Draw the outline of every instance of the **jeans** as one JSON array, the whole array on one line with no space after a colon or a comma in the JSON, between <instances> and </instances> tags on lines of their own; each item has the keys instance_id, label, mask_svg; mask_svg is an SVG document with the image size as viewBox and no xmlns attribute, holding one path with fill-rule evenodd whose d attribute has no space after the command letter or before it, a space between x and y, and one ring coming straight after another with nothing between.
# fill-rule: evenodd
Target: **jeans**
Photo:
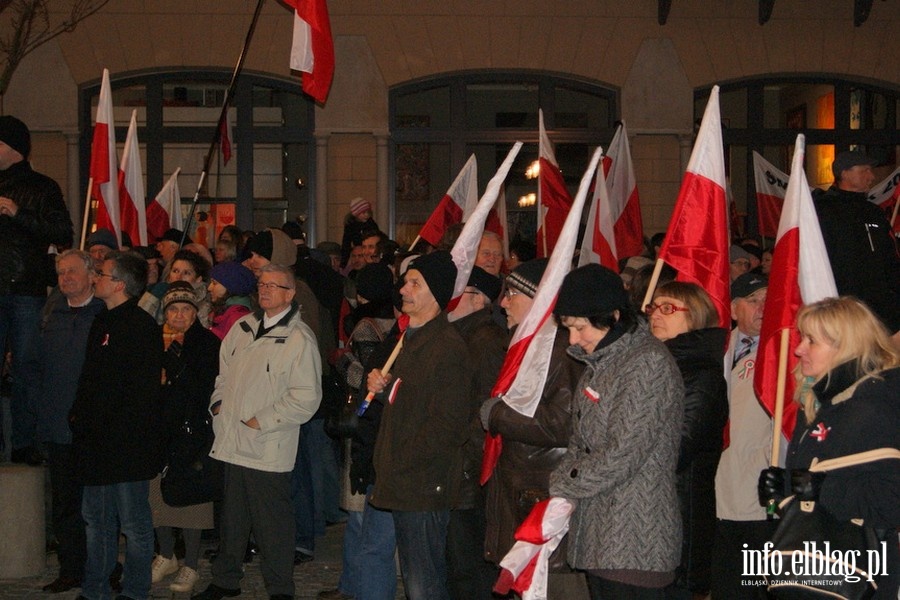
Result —
<instances>
[{"instance_id":1,"label":"jeans","mask_svg":"<svg viewBox=\"0 0 900 600\"><path fill-rule=\"evenodd\" d=\"M359 568L359 559L361 548L361 538L363 522L363 511L348 511L342 546L342 565L338 588L340 592L349 596L357 596L357 589L362 581L364 586L370 583L361 579L362 574Z\"/></svg>"},{"instance_id":2,"label":"jeans","mask_svg":"<svg viewBox=\"0 0 900 600\"><path fill-rule=\"evenodd\" d=\"M135 600L144 600L149 597L151 584L151 567L154 551L154 536L149 499L149 480L97 486L85 486L83 490L82 514L86 524L87 558L82 586L82 595L89 600L107 600L113 596L109 583L109 576L115 566L118 556L119 527L127 540L122 583L123 587L122 594Z\"/></svg>"},{"instance_id":3,"label":"jeans","mask_svg":"<svg viewBox=\"0 0 900 600\"><path fill-rule=\"evenodd\" d=\"M314 419L301 425L300 439L292 480L292 493L296 523L295 547L313 554L315 547L315 538L325 535L326 521L333 522L341 521L345 518L338 506L340 487L339 479L340 471L337 458L335 443L324 431L324 419Z\"/></svg>"},{"instance_id":4,"label":"jeans","mask_svg":"<svg viewBox=\"0 0 900 600\"><path fill-rule=\"evenodd\" d=\"M12 356L12 387L11 402L12 424L11 440L13 450L36 445L37 412L40 390L40 333L39 326L42 309L46 301L45 296L0 295L0 348L6 348L8 340Z\"/></svg>"},{"instance_id":5,"label":"jeans","mask_svg":"<svg viewBox=\"0 0 900 600\"><path fill-rule=\"evenodd\" d=\"M406 593L409 600L450 600L447 583L446 540L449 518L449 510L424 512L414 511L393 511L398 553Z\"/></svg>"},{"instance_id":6,"label":"jeans","mask_svg":"<svg viewBox=\"0 0 900 600\"><path fill-rule=\"evenodd\" d=\"M397 585L396 565L395 561L396 543L394 520L391 512L376 508L367 502L363 512L357 568L364 585L357 587L355 596L356 600L392 600L396 597ZM367 487L367 498L371 496L372 486Z\"/></svg>"}]
</instances>

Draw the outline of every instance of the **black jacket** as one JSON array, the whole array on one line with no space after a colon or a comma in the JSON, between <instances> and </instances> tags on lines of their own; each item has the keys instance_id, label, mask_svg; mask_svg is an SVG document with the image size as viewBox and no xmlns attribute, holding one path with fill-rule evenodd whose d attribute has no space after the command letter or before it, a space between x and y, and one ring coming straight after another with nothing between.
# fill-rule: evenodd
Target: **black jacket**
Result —
<instances>
[{"instance_id":1,"label":"black jacket","mask_svg":"<svg viewBox=\"0 0 900 600\"><path fill-rule=\"evenodd\" d=\"M104 485L153 479L160 470L162 457L160 418L162 411L160 390L163 343L159 328L154 319L132 299L110 310L104 310L96 316L89 332L85 361L70 418L72 425L77 475L83 485Z\"/></svg>"},{"instance_id":2,"label":"black jacket","mask_svg":"<svg viewBox=\"0 0 900 600\"><path fill-rule=\"evenodd\" d=\"M814 202L839 295L852 295L863 301L877 314L892 333L900 331L900 260L890 226L881 209L876 205L868 201L866 194L844 191L832 186L827 192L814 194Z\"/></svg>"},{"instance_id":3,"label":"black jacket","mask_svg":"<svg viewBox=\"0 0 900 600\"><path fill-rule=\"evenodd\" d=\"M48 246L68 247L72 242L72 223L60 189L57 183L45 175L35 172L27 161L22 161L0 172L0 195L11 199L19 206L15 217L0 214L0 295L11 294L37 296L45 296L47 287L56 284L53 257L47 254Z\"/></svg>"}]
</instances>

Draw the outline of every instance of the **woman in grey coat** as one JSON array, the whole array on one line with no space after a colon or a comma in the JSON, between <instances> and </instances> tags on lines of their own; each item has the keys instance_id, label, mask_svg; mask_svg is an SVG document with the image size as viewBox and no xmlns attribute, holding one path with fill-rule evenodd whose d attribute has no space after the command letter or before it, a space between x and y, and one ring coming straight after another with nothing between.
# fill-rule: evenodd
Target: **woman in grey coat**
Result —
<instances>
[{"instance_id":1,"label":"woman in grey coat","mask_svg":"<svg viewBox=\"0 0 900 600\"><path fill-rule=\"evenodd\" d=\"M675 470L678 459L684 390L678 367L665 347L637 320L619 277L613 271L592 263L570 272L563 282L554 312L569 332L569 355L587 364L572 405L572 434L566 454L550 478L550 494L575 501L576 507L571 517L568 542L568 560L571 566L587 572L593 599L663 599L665 587L673 581L681 550L681 523L675 485Z\"/></svg>"}]
</instances>

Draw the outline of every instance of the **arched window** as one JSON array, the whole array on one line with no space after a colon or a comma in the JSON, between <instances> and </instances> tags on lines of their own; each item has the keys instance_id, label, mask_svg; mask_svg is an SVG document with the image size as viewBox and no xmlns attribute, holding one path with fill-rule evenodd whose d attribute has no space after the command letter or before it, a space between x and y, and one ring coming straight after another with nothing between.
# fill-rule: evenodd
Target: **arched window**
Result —
<instances>
[{"instance_id":1,"label":"arched window","mask_svg":"<svg viewBox=\"0 0 900 600\"><path fill-rule=\"evenodd\" d=\"M282 80L244 72L239 79L230 110L233 155L227 165L218 151L211 162L207 180L201 191L191 235L197 236L197 217L201 210L208 219L199 223L199 236L212 246L217 231L227 223L257 230L303 216L311 219L303 229L313 232L311 202L314 172L314 104L303 95L296 81ZM231 75L229 70L180 71L128 74L111 79L117 140L121 154L132 110L137 109L138 130L148 202L154 197L172 173L180 167L179 186L185 215L195 193L205 157L209 149ZM91 139L100 89L99 80L80 89L81 162L82 180L88 182Z\"/></svg>"},{"instance_id":2,"label":"arched window","mask_svg":"<svg viewBox=\"0 0 900 600\"><path fill-rule=\"evenodd\" d=\"M526 179L525 171L538 157L538 110L543 109L545 125L570 192L574 195L593 148L608 143L613 134L618 111L616 90L598 83L533 72L488 72L481 71L423 79L390 89L390 124L392 140L392 221L397 225L393 236L403 245L411 242L470 155L475 153L478 163L478 189L481 194L516 139L525 143L506 181L505 196L511 239L518 235L533 242L536 228L536 208L518 200L536 191L536 182Z\"/></svg>"},{"instance_id":3,"label":"arched window","mask_svg":"<svg viewBox=\"0 0 900 600\"><path fill-rule=\"evenodd\" d=\"M758 235L752 152L756 151L777 168L789 174L791 156L797 134L802 132L806 138L805 168L810 185L827 189L833 182L831 166L836 152L852 149L864 151L880 165L875 168L876 182L887 176L897 167L900 132L897 127L900 108L900 89L823 76L803 77L796 76L738 81L720 85L720 100L727 168L736 205L747 235ZM695 118L701 118L710 92L708 87L695 92Z\"/></svg>"}]
</instances>

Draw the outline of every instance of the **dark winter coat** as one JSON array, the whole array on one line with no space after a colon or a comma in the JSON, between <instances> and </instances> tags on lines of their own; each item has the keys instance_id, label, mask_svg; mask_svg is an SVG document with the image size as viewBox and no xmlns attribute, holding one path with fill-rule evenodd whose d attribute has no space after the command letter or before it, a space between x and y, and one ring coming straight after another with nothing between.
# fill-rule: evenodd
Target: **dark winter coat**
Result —
<instances>
[{"instance_id":1,"label":"dark winter coat","mask_svg":"<svg viewBox=\"0 0 900 600\"><path fill-rule=\"evenodd\" d=\"M160 392L163 346L160 330L154 319L138 306L134 298L110 310L103 310L95 318L89 335L85 360L71 417L78 476L83 485L103 485L153 479L160 471L162 456L160 419L162 408Z\"/></svg>"},{"instance_id":2,"label":"dark winter coat","mask_svg":"<svg viewBox=\"0 0 900 600\"><path fill-rule=\"evenodd\" d=\"M72 223L60 189L57 183L48 177L33 170L27 160L15 164L0 173L0 195L11 199L19 206L16 216L0 215L0 295L10 294L36 296L45 296L47 287L55 285L55 275L52 257L48 255L48 246L69 247L72 242Z\"/></svg>"},{"instance_id":3,"label":"dark winter coat","mask_svg":"<svg viewBox=\"0 0 900 600\"><path fill-rule=\"evenodd\" d=\"M723 445L723 431L728 418L727 388L722 367L728 332L720 328L708 328L686 332L664 342L675 359L683 379L685 390L679 459L677 470L677 487L683 526L682 556L678 576L678 586L696 593L708 593L710 588L710 569L716 522L715 477Z\"/></svg>"},{"instance_id":4,"label":"dark winter coat","mask_svg":"<svg viewBox=\"0 0 900 600\"><path fill-rule=\"evenodd\" d=\"M492 434L501 434L503 442L502 451L493 474L486 485L487 530L485 544L485 558L497 565L514 543L514 532L537 502L549 497L549 477L566 452L571 432L571 411L572 399L584 366L567 355L568 340L566 332L560 331L555 340L546 381L540 401L532 419L520 414L501 401L491 409L489 427Z\"/></svg>"}]
</instances>

